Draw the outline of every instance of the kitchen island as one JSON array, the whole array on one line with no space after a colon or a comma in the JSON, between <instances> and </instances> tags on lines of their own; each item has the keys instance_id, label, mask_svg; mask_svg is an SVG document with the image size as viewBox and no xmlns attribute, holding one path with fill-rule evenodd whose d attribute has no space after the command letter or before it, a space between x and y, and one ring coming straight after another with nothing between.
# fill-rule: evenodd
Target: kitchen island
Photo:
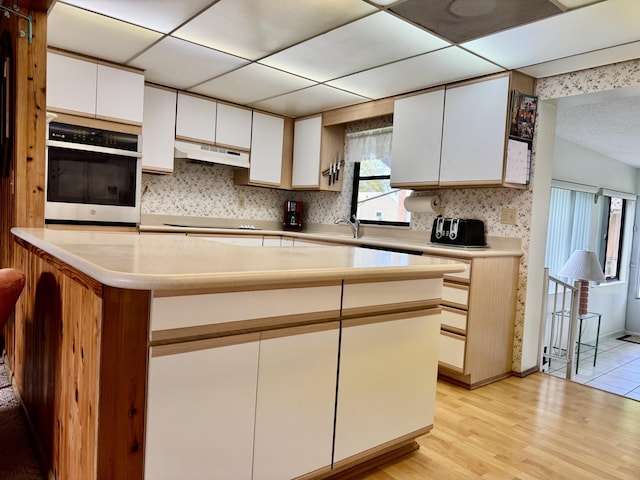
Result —
<instances>
[{"instance_id":1,"label":"kitchen island","mask_svg":"<svg viewBox=\"0 0 640 480\"><path fill-rule=\"evenodd\" d=\"M226 479L325 478L381 456L412 449L415 438L429 431L433 424L443 274L463 271L464 265L454 261L340 246L305 249L284 247L268 249L233 245L180 234L149 234L41 229L13 229L19 266L27 275L27 287L18 305L7 348L14 379L47 466L54 478L113 479L215 478Z\"/></svg>"}]
</instances>

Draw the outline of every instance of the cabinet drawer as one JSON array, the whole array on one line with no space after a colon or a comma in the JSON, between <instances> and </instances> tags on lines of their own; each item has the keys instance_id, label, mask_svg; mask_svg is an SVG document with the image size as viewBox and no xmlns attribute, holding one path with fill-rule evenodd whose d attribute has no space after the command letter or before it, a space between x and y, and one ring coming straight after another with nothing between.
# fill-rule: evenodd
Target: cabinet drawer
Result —
<instances>
[{"instance_id":1,"label":"cabinet drawer","mask_svg":"<svg viewBox=\"0 0 640 480\"><path fill-rule=\"evenodd\" d=\"M465 285L460 285L447 282L444 282L442 293L442 299L444 303L450 303L462 306L463 307L467 307L468 305L469 287Z\"/></svg>"},{"instance_id":2,"label":"cabinet drawer","mask_svg":"<svg viewBox=\"0 0 640 480\"><path fill-rule=\"evenodd\" d=\"M449 308L443 305L441 313L441 323L443 328L449 328L457 330L461 333L466 332L467 324L467 311L457 309Z\"/></svg>"},{"instance_id":3,"label":"cabinet drawer","mask_svg":"<svg viewBox=\"0 0 640 480\"><path fill-rule=\"evenodd\" d=\"M462 372L464 369L464 363L466 342L466 338L463 336L441 331L439 339L439 362L445 366L456 369Z\"/></svg>"},{"instance_id":4,"label":"cabinet drawer","mask_svg":"<svg viewBox=\"0 0 640 480\"><path fill-rule=\"evenodd\" d=\"M469 281L471 272L471 263L467 261L459 259L455 259L456 262L462 263L465 265L465 269L461 272L448 273L444 275L445 279L449 278L453 279L457 281Z\"/></svg>"},{"instance_id":5,"label":"cabinet drawer","mask_svg":"<svg viewBox=\"0 0 640 480\"><path fill-rule=\"evenodd\" d=\"M384 311L386 305L391 309L402 303L422 302L427 303L431 300L436 300L442 297L442 281L438 278L432 279L423 279L368 283L345 283L343 298L343 314L347 315L358 314L365 314L374 307L377 312Z\"/></svg>"},{"instance_id":6,"label":"cabinet drawer","mask_svg":"<svg viewBox=\"0 0 640 480\"><path fill-rule=\"evenodd\" d=\"M152 332L171 329L180 329L251 320L258 320L263 323L271 324L275 322L286 324L289 316L302 317L303 320L311 320L315 317L325 318L339 315L341 288L339 284L326 286L235 292L213 293L209 294L160 297L152 298L151 327ZM233 325L228 325L224 330L234 329ZM296 322L300 323L301 318L293 318ZM154 333L153 340L160 339ZM200 335L208 332L198 331Z\"/></svg>"}]
</instances>

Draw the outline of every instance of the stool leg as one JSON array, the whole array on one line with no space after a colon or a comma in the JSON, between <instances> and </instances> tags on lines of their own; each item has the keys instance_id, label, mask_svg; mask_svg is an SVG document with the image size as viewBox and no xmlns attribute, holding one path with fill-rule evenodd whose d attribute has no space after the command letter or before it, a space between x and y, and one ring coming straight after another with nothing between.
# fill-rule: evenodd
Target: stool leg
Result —
<instances>
[{"instance_id":1,"label":"stool leg","mask_svg":"<svg viewBox=\"0 0 640 480\"><path fill-rule=\"evenodd\" d=\"M593 366L595 367L596 365L599 341L599 335L601 320L601 315L598 316L597 330L597 334L595 343L594 358Z\"/></svg>"}]
</instances>

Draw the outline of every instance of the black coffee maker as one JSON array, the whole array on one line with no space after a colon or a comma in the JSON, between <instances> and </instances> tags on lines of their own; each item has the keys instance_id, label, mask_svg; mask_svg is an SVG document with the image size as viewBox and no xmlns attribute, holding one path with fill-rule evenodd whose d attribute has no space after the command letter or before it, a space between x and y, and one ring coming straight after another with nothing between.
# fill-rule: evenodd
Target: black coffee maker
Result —
<instances>
[{"instance_id":1,"label":"black coffee maker","mask_svg":"<svg viewBox=\"0 0 640 480\"><path fill-rule=\"evenodd\" d=\"M302 228L302 222L303 206L302 202L296 201L288 201L290 200L284 202L284 216L283 229L286 231L300 231Z\"/></svg>"}]
</instances>

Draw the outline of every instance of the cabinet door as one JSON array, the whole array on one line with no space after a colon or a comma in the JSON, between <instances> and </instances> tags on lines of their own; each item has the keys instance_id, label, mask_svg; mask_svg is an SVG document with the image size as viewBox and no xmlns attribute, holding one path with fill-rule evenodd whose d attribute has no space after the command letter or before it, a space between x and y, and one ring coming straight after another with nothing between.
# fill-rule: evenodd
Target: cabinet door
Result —
<instances>
[{"instance_id":1,"label":"cabinet door","mask_svg":"<svg viewBox=\"0 0 640 480\"><path fill-rule=\"evenodd\" d=\"M439 178L442 131L442 120L444 105L444 89L434 91L401 99L394 102L391 185L396 186L437 185Z\"/></svg>"},{"instance_id":2,"label":"cabinet door","mask_svg":"<svg viewBox=\"0 0 640 480\"><path fill-rule=\"evenodd\" d=\"M253 122L251 146L250 181L253 182L277 185L281 185L283 155L284 121L283 117L278 117L257 112L253 113Z\"/></svg>"},{"instance_id":3,"label":"cabinet door","mask_svg":"<svg viewBox=\"0 0 640 480\"><path fill-rule=\"evenodd\" d=\"M294 128L294 150L293 155L292 188L319 188L322 117L317 116L310 118L296 121Z\"/></svg>"},{"instance_id":4,"label":"cabinet door","mask_svg":"<svg viewBox=\"0 0 640 480\"><path fill-rule=\"evenodd\" d=\"M144 89L144 74L124 69L98 64L97 73L96 116L101 119L122 121L138 125L142 125L143 117Z\"/></svg>"},{"instance_id":5,"label":"cabinet door","mask_svg":"<svg viewBox=\"0 0 640 480\"><path fill-rule=\"evenodd\" d=\"M334 455L334 464L403 436L415 433L433 425L438 356L438 341L440 326L440 317L436 308L434 312L424 311L393 314L343 321L341 344Z\"/></svg>"},{"instance_id":6,"label":"cabinet door","mask_svg":"<svg viewBox=\"0 0 640 480\"><path fill-rule=\"evenodd\" d=\"M509 95L509 77L505 76L488 80L471 83L447 89L444 116L440 177L440 184L480 183L487 184L502 184Z\"/></svg>"},{"instance_id":7,"label":"cabinet door","mask_svg":"<svg viewBox=\"0 0 640 480\"><path fill-rule=\"evenodd\" d=\"M286 329L264 333L260 345L253 476L254 480L278 480L298 477L310 472L324 468L328 470L331 465L339 335L339 322L318 326Z\"/></svg>"},{"instance_id":8,"label":"cabinet door","mask_svg":"<svg viewBox=\"0 0 640 480\"><path fill-rule=\"evenodd\" d=\"M143 146L142 151L142 170L160 173L173 173L174 163L175 112L176 108L176 91L149 86L144 87L144 113L142 131Z\"/></svg>"},{"instance_id":9,"label":"cabinet door","mask_svg":"<svg viewBox=\"0 0 640 480\"><path fill-rule=\"evenodd\" d=\"M216 117L217 105L215 101L209 100L203 98L185 94L179 92L177 99L176 122L176 136L186 140L201 141L213 144L215 140Z\"/></svg>"},{"instance_id":10,"label":"cabinet door","mask_svg":"<svg viewBox=\"0 0 640 480\"><path fill-rule=\"evenodd\" d=\"M232 337L237 343L228 345L229 339L215 339L183 344L153 347L149 368L145 468L145 478L154 480L195 479L250 479L252 474L252 462L259 341L259 333Z\"/></svg>"},{"instance_id":11,"label":"cabinet door","mask_svg":"<svg viewBox=\"0 0 640 480\"><path fill-rule=\"evenodd\" d=\"M234 107L234 106L219 103L217 104L216 125L216 144L247 150L251 148L252 111L250 109Z\"/></svg>"},{"instance_id":12,"label":"cabinet door","mask_svg":"<svg viewBox=\"0 0 640 480\"><path fill-rule=\"evenodd\" d=\"M47 107L53 110L79 114L94 117L96 109L96 97L97 63L55 53L47 52Z\"/></svg>"}]
</instances>

